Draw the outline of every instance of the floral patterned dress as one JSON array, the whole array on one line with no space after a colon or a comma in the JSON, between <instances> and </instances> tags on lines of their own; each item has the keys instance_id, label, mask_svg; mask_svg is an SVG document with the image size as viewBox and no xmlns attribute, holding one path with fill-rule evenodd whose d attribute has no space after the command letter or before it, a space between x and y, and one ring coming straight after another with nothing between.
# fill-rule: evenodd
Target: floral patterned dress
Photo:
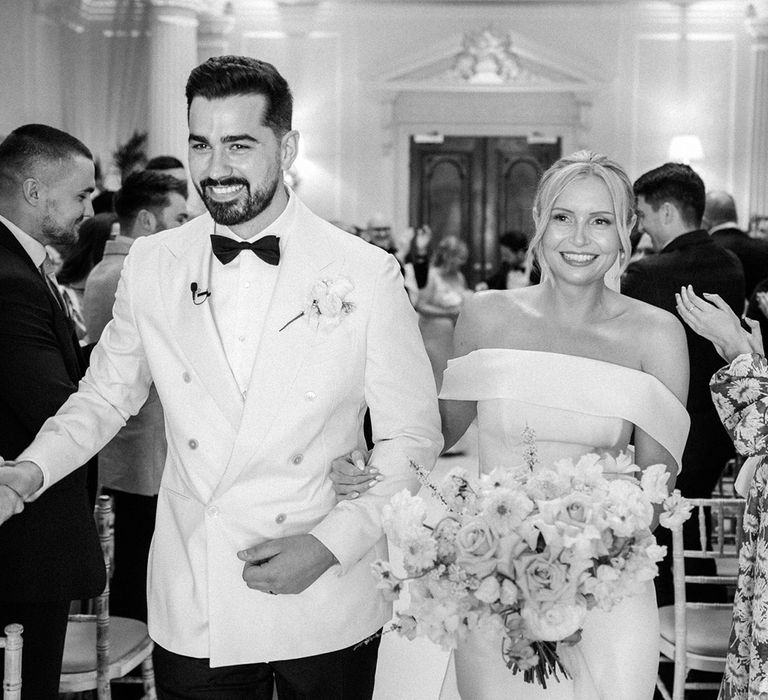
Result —
<instances>
[{"instance_id":1,"label":"floral patterned dress","mask_svg":"<svg viewBox=\"0 0 768 700\"><path fill-rule=\"evenodd\" d=\"M710 386L714 402L723 423L733 440L739 454L755 459L754 475L749 483L744 521L744 539L739 555L739 572L725 672L719 698L726 700L743 700L768 699L768 361L760 354L742 354L713 376Z\"/></svg>"}]
</instances>

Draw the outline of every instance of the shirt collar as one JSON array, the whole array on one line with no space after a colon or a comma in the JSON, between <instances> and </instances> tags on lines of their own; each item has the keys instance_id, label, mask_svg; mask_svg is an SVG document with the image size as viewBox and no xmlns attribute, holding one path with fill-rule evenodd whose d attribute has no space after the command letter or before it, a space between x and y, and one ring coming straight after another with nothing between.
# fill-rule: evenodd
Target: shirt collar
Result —
<instances>
[{"instance_id":1,"label":"shirt collar","mask_svg":"<svg viewBox=\"0 0 768 700\"><path fill-rule=\"evenodd\" d=\"M709 233L712 234L718 231L726 229L738 229L738 223L734 221L729 221L717 225L709 229Z\"/></svg>"},{"instance_id":2,"label":"shirt collar","mask_svg":"<svg viewBox=\"0 0 768 700\"><path fill-rule=\"evenodd\" d=\"M246 242L251 243L268 235L276 235L280 240L280 247L282 252L289 236L291 226L287 225L293 218L296 208L296 196L290 188L286 186L286 190L288 194L288 201L285 208L273 222L253 237L246 239ZM216 234L225 236L238 241L244 240L235 234L227 227L216 223L214 226Z\"/></svg>"},{"instance_id":3,"label":"shirt collar","mask_svg":"<svg viewBox=\"0 0 768 700\"><path fill-rule=\"evenodd\" d=\"M43 244L42 244L25 232L15 224L0 214L0 223L4 224L19 242L29 256L36 267L39 268L44 262L47 256L47 252Z\"/></svg>"}]
</instances>

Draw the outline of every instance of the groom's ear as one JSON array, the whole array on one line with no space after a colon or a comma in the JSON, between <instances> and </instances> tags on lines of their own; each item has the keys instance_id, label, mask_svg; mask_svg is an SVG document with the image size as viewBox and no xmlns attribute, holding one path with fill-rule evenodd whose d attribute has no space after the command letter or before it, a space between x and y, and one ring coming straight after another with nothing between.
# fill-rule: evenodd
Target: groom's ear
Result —
<instances>
[{"instance_id":1,"label":"groom's ear","mask_svg":"<svg viewBox=\"0 0 768 700\"><path fill-rule=\"evenodd\" d=\"M293 164L298 154L299 142L299 132L295 130L291 130L282 136L280 147L281 166L284 171L288 171Z\"/></svg>"}]
</instances>

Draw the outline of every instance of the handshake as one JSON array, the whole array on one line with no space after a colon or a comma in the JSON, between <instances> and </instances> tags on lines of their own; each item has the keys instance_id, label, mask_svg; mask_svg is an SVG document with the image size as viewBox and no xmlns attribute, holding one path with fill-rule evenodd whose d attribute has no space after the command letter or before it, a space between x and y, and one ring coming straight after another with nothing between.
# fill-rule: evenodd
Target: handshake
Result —
<instances>
[{"instance_id":1,"label":"handshake","mask_svg":"<svg viewBox=\"0 0 768 700\"><path fill-rule=\"evenodd\" d=\"M33 462L14 462L0 459L0 526L14 515L23 512L25 501L42 486L42 474L39 468Z\"/></svg>"}]
</instances>

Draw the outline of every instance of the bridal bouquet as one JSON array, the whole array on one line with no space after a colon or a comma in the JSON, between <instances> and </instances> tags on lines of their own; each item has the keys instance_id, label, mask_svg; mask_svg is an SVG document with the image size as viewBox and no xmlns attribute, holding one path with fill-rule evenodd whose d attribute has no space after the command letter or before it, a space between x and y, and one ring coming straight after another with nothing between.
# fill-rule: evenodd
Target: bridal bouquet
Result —
<instances>
[{"instance_id":1,"label":"bridal bouquet","mask_svg":"<svg viewBox=\"0 0 768 700\"><path fill-rule=\"evenodd\" d=\"M577 643L588 610L597 607L607 611L620 600L639 591L645 582L654 578L666 548L658 546L650 530L655 504L662 504L660 524L671 527L689 518L690 507L677 491L668 496L666 485L668 475L663 464L646 467L639 480L632 475L639 470L629 457L588 454L575 461L566 458L551 465L538 465L534 435L525 431L526 463L514 468L497 469L473 484L462 469L453 469L439 486L430 483L422 467L412 463L421 479L449 511L433 528L426 525L426 503L403 490L384 509L384 525L391 542L402 548L406 576L397 576L388 562L378 560L373 567L385 596L394 600L408 584L410 606L398 614L392 627L409 639L424 635L448 650L471 631L502 640L500 652L512 673L523 672L525 680L546 686L548 676L569 675L558 657L557 643Z\"/></svg>"}]
</instances>

